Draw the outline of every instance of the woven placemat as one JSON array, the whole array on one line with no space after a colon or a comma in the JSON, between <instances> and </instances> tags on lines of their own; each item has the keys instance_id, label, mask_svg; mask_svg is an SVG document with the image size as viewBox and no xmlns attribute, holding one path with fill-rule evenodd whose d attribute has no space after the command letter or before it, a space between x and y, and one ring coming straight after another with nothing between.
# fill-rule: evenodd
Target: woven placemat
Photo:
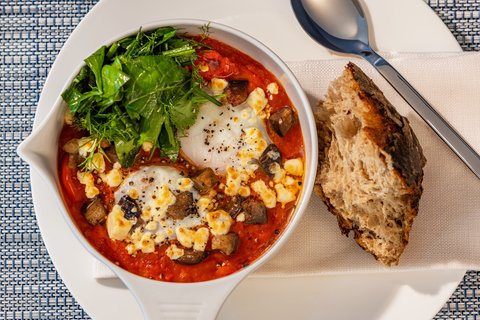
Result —
<instances>
[{"instance_id":1,"label":"woven placemat","mask_svg":"<svg viewBox=\"0 0 480 320\"><path fill-rule=\"evenodd\" d=\"M62 45L75 27L97 1L93 0L29 0L2 0L0 4L0 154L0 186L0 319L90 319L71 295L58 275L48 255L37 226L32 204L29 181L29 171L27 165L16 156L15 148L29 133L32 127L35 109L47 73ZM480 0L432 0L426 1L438 14L454 34L464 50L480 50ZM480 319L480 272L469 271L451 298L434 319Z\"/></svg>"}]
</instances>

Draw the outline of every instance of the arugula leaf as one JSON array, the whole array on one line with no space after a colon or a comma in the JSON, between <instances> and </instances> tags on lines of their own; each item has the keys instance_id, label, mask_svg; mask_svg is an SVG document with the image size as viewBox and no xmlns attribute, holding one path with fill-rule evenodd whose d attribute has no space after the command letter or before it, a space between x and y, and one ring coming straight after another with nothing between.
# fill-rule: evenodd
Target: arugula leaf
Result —
<instances>
[{"instance_id":1,"label":"arugula leaf","mask_svg":"<svg viewBox=\"0 0 480 320\"><path fill-rule=\"evenodd\" d=\"M186 91L184 90L179 90L178 94L175 98L170 101L168 108L168 112L172 123L178 130L183 131L194 123L197 117L199 103L196 100L194 95L192 95L193 90Z\"/></svg>"},{"instance_id":2,"label":"arugula leaf","mask_svg":"<svg viewBox=\"0 0 480 320\"><path fill-rule=\"evenodd\" d=\"M102 80L101 73L102 67L104 63L105 51L105 46L103 46L100 48L90 56L86 59L84 61L86 64L94 74L95 75L96 83L99 92L102 92Z\"/></svg>"},{"instance_id":3,"label":"arugula leaf","mask_svg":"<svg viewBox=\"0 0 480 320\"><path fill-rule=\"evenodd\" d=\"M82 85L88 77L89 69L85 66L81 68L81 69L78 75L74 79L68 88L62 93L62 97L69 107L70 111L74 113L80 108L82 100L84 100L84 96L82 92Z\"/></svg>"},{"instance_id":4,"label":"arugula leaf","mask_svg":"<svg viewBox=\"0 0 480 320\"><path fill-rule=\"evenodd\" d=\"M83 96L80 90L74 86L71 86L65 90L62 94L62 97L69 107L70 111L74 114L81 105L82 97Z\"/></svg>"},{"instance_id":5,"label":"arugula leaf","mask_svg":"<svg viewBox=\"0 0 480 320\"><path fill-rule=\"evenodd\" d=\"M102 81L103 93L102 97L105 100L98 104L103 107L109 106L116 102L121 100L122 96L120 92L121 87L131 78L129 76L121 71L121 67L119 70L118 65L111 64L103 66L102 71Z\"/></svg>"},{"instance_id":6,"label":"arugula leaf","mask_svg":"<svg viewBox=\"0 0 480 320\"><path fill-rule=\"evenodd\" d=\"M160 106L162 105L165 100L185 79L187 75L185 70L179 68L171 58L162 56L142 56L130 60L126 60L125 69L132 79L127 85L125 92L125 105L132 118L139 118L139 116L148 117Z\"/></svg>"},{"instance_id":7,"label":"arugula leaf","mask_svg":"<svg viewBox=\"0 0 480 320\"><path fill-rule=\"evenodd\" d=\"M166 120L166 116L162 109L154 110L150 116L151 117L142 118L140 124L140 136L138 144L141 145L145 142L149 142L155 145L160 134L162 127Z\"/></svg>"},{"instance_id":8,"label":"arugula leaf","mask_svg":"<svg viewBox=\"0 0 480 320\"><path fill-rule=\"evenodd\" d=\"M172 123L179 131L182 131L193 125L197 117L199 106L208 101L212 102L217 105L222 105L219 101L205 93L198 85L193 85L188 91L182 90L178 90L178 94L177 99L172 100L171 105L169 105L169 112Z\"/></svg>"},{"instance_id":9,"label":"arugula leaf","mask_svg":"<svg viewBox=\"0 0 480 320\"><path fill-rule=\"evenodd\" d=\"M166 117L165 120L164 127L161 132L159 136L159 140L160 150L163 156L168 156L172 161L176 161L180 149L180 145L177 137L168 117Z\"/></svg>"},{"instance_id":10,"label":"arugula leaf","mask_svg":"<svg viewBox=\"0 0 480 320\"><path fill-rule=\"evenodd\" d=\"M139 149L134 139L126 141L120 139L120 140L115 141L115 149L120 162L124 167L129 167L133 165L134 161Z\"/></svg>"}]
</instances>

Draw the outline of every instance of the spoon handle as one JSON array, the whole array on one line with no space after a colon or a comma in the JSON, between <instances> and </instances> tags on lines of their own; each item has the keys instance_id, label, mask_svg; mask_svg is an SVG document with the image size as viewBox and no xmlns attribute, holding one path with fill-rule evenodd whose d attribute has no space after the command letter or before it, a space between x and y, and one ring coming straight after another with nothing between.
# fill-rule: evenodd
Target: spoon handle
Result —
<instances>
[{"instance_id":1,"label":"spoon handle","mask_svg":"<svg viewBox=\"0 0 480 320\"><path fill-rule=\"evenodd\" d=\"M435 132L454 152L467 166L480 180L480 156L461 136L427 101L420 93L416 91L410 83L392 66L382 57L372 50L364 52L362 56L374 66L378 71L419 115Z\"/></svg>"}]
</instances>

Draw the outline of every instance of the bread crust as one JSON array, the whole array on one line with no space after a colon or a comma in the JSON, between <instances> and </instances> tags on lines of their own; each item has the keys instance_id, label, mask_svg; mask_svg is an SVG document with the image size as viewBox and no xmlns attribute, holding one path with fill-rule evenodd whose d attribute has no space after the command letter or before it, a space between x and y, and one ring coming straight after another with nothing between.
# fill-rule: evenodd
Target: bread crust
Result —
<instances>
[{"instance_id":1,"label":"bread crust","mask_svg":"<svg viewBox=\"0 0 480 320\"><path fill-rule=\"evenodd\" d=\"M335 137L334 133L327 123L328 119L321 105L315 113L319 142L319 164L316 182L314 190L322 199L330 212L337 216L338 224L343 234L348 235L353 230L355 241L365 250L370 253L378 260L387 266L396 265L409 240L409 234L414 219L418 212L419 203L422 192L423 168L426 164L426 160L419 142L410 126L408 119L400 115L375 84L359 67L350 62L345 69L343 77L350 77L349 85L353 88L369 111L362 113L363 134L381 150L390 156L393 169L392 173L398 177L404 187L402 199L406 209L402 221L397 222L402 227L401 244L387 252L377 250L373 242L377 236L370 230L361 229L353 220L345 218L341 211L332 202L326 195L322 187L322 170L328 170L328 151Z\"/></svg>"},{"instance_id":2,"label":"bread crust","mask_svg":"<svg viewBox=\"0 0 480 320\"><path fill-rule=\"evenodd\" d=\"M371 112L369 115L372 126L368 129L371 134L371 139L376 142L378 146L392 156L394 166L403 177L408 186L414 188L421 187L423 175L423 168L426 162L422 149L417 139L410 126L408 119L400 115L394 107L385 97L381 91L369 77L357 66L350 62L346 67L352 75L358 86L358 90L359 96L371 106Z\"/></svg>"}]
</instances>

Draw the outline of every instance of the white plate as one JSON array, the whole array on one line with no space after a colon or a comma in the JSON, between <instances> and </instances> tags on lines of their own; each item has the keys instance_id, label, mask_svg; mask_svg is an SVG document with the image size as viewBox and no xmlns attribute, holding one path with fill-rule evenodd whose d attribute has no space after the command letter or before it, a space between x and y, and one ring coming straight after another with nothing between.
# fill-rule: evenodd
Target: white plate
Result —
<instances>
[{"instance_id":1,"label":"white plate","mask_svg":"<svg viewBox=\"0 0 480 320\"><path fill-rule=\"evenodd\" d=\"M424 320L432 318L450 296L466 270L448 270L444 271L383 273L313 277L271 278L249 277L236 288L221 310L218 319L290 319L295 317L302 319L413 319ZM218 0L200 1L178 0L174 1L148 0L101 0L82 21L65 44L50 72L40 99L35 120L35 126L45 117L63 87L72 67L120 31L160 19L183 18L197 18L224 23L246 32L264 43L287 61L313 59L334 59L335 57L312 41L300 28L291 11L289 1L267 0L252 0L232 1ZM130 293L119 280L114 279L97 281L92 278L93 259L73 236L39 177L35 172L31 172L32 193L37 220L46 246L55 266L66 285L83 308L93 319L141 319L140 310ZM418 52L461 51L460 46L446 27L429 7L421 0L365 0L373 23L374 46L381 51Z\"/></svg>"}]
</instances>

